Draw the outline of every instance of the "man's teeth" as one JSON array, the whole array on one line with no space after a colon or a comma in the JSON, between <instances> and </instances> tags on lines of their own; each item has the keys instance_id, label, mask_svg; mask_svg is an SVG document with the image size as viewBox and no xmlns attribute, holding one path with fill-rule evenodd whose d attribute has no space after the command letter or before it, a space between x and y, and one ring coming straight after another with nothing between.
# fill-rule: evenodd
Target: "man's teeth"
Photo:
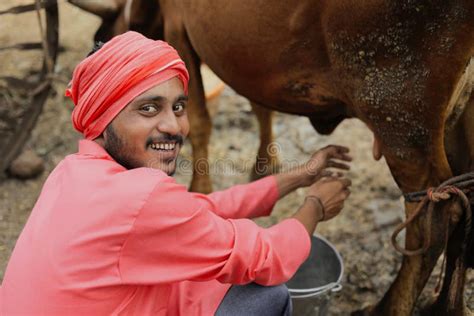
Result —
<instances>
[{"instance_id":1,"label":"man's teeth","mask_svg":"<svg viewBox=\"0 0 474 316\"><path fill-rule=\"evenodd\" d=\"M176 145L175 143L153 143L152 145L151 143L151 148L157 150L174 150Z\"/></svg>"}]
</instances>

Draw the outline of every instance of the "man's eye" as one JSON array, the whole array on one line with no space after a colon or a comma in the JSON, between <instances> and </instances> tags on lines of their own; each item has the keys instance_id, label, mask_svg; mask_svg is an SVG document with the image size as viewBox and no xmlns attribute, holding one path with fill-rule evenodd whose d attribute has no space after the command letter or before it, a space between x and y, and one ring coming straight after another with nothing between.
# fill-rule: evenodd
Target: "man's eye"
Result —
<instances>
[{"instance_id":1,"label":"man's eye","mask_svg":"<svg viewBox=\"0 0 474 316\"><path fill-rule=\"evenodd\" d=\"M173 107L173 111L176 112L180 112L184 111L185 107L186 106L182 103L176 103L178 104L174 104Z\"/></svg>"},{"instance_id":2,"label":"man's eye","mask_svg":"<svg viewBox=\"0 0 474 316\"><path fill-rule=\"evenodd\" d=\"M147 104L143 106L139 109L142 111L146 113L154 113L158 111L157 107L155 105L151 104Z\"/></svg>"}]
</instances>

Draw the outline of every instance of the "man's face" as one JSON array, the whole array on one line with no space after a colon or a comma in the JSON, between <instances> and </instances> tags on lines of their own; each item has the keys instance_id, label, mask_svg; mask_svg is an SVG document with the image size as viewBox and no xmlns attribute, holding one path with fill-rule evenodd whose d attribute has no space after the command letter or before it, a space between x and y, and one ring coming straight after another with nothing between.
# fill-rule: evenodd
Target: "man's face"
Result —
<instances>
[{"instance_id":1,"label":"man's face","mask_svg":"<svg viewBox=\"0 0 474 316\"><path fill-rule=\"evenodd\" d=\"M128 169L143 167L149 167L159 169L170 175L174 174L176 167L176 160L185 138L189 132L189 124L186 109L187 101L181 81L175 77L146 91L131 101L117 116L109 125L103 134L103 144L108 153L119 163Z\"/></svg>"}]
</instances>

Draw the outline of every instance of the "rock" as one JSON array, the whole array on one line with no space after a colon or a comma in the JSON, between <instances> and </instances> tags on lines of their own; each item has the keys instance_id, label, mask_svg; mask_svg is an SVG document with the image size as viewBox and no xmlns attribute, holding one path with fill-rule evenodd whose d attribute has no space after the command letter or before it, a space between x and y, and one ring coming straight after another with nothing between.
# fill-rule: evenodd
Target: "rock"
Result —
<instances>
[{"instance_id":1,"label":"rock","mask_svg":"<svg viewBox=\"0 0 474 316\"><path fill-rule=\"evenodd\" d=\"M10 165L8 171L11 176L22 179L29 179L37 176L44 171L44 163L43 159L36 154L33 150L26 150L18 156Z\"/></svg>"},{"instance_id":2,"label":"rock","mask_svg":"<svg viewBox=\"0 0 474 316\"><path fill-rule=\"evenodd\" d=\"M388 209L390 210L374 212L374 220L377 228L381 228L381 229L397 225L403 221L400 217L399 213L394 210Z\"/></svg>"},{"instance_id":3,"label":"rock","mask_svg":"<svg viewBox=\"0 0 474 316\"><path fill-rule=\"evenodd\" d=\"M367 203L368 208L371 209L374 217L374 221L377 228L382 229L396 225L402 222L403 216L403 205L399 205L398 201L396 202L388 201L385 199L376 199L376 198Z\"/></svg>"}]
</instances>

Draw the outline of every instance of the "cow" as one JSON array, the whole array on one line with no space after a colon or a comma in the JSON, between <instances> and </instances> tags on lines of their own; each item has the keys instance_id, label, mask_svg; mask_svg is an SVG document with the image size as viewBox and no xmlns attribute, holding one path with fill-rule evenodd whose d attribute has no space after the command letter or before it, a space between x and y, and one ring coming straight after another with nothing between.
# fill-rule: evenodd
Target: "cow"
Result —
<instances>
[{"instance_id":1,"label":"cow","mask_svg":"<svg viewBox=\"0 0 474 316\"><path fill-rule=\"evenodd\" d=\"M474 170L474 96L471 92L474 85L474 0L296 0L291 2L272 0L243 1L239 0L112 0L104 1L68 0L73 3L103 18L103 23L95 36L106 39L129 28L137 30L152 38L163 38L177 48L186 63L192 77L189 108L193 134L193 149L207 143L210 127L199 71L200 62L205 62L223 81L260 108L307 116L318 133L330 134L344 118L356 117L363 121L374 134L373 154L375 159L385 158L395 180L404 194L425 190L455 176ZM461 315L467 313L463 293L467 256L461 249L466 240L461 237L472 233L466 229L467 213L457 198L436 203L429 222L425 213L415 217L419 203L405 200L406 215L410 219L405 238L406 251L398 275L382 299L375 305L365 309L360 313L375 315L410 315L441 253L446 250L447 255L444 281L438 298L427 310L430 314ZM409 251L425 247L423 251Z\"/></svg>"}]
</instances>

